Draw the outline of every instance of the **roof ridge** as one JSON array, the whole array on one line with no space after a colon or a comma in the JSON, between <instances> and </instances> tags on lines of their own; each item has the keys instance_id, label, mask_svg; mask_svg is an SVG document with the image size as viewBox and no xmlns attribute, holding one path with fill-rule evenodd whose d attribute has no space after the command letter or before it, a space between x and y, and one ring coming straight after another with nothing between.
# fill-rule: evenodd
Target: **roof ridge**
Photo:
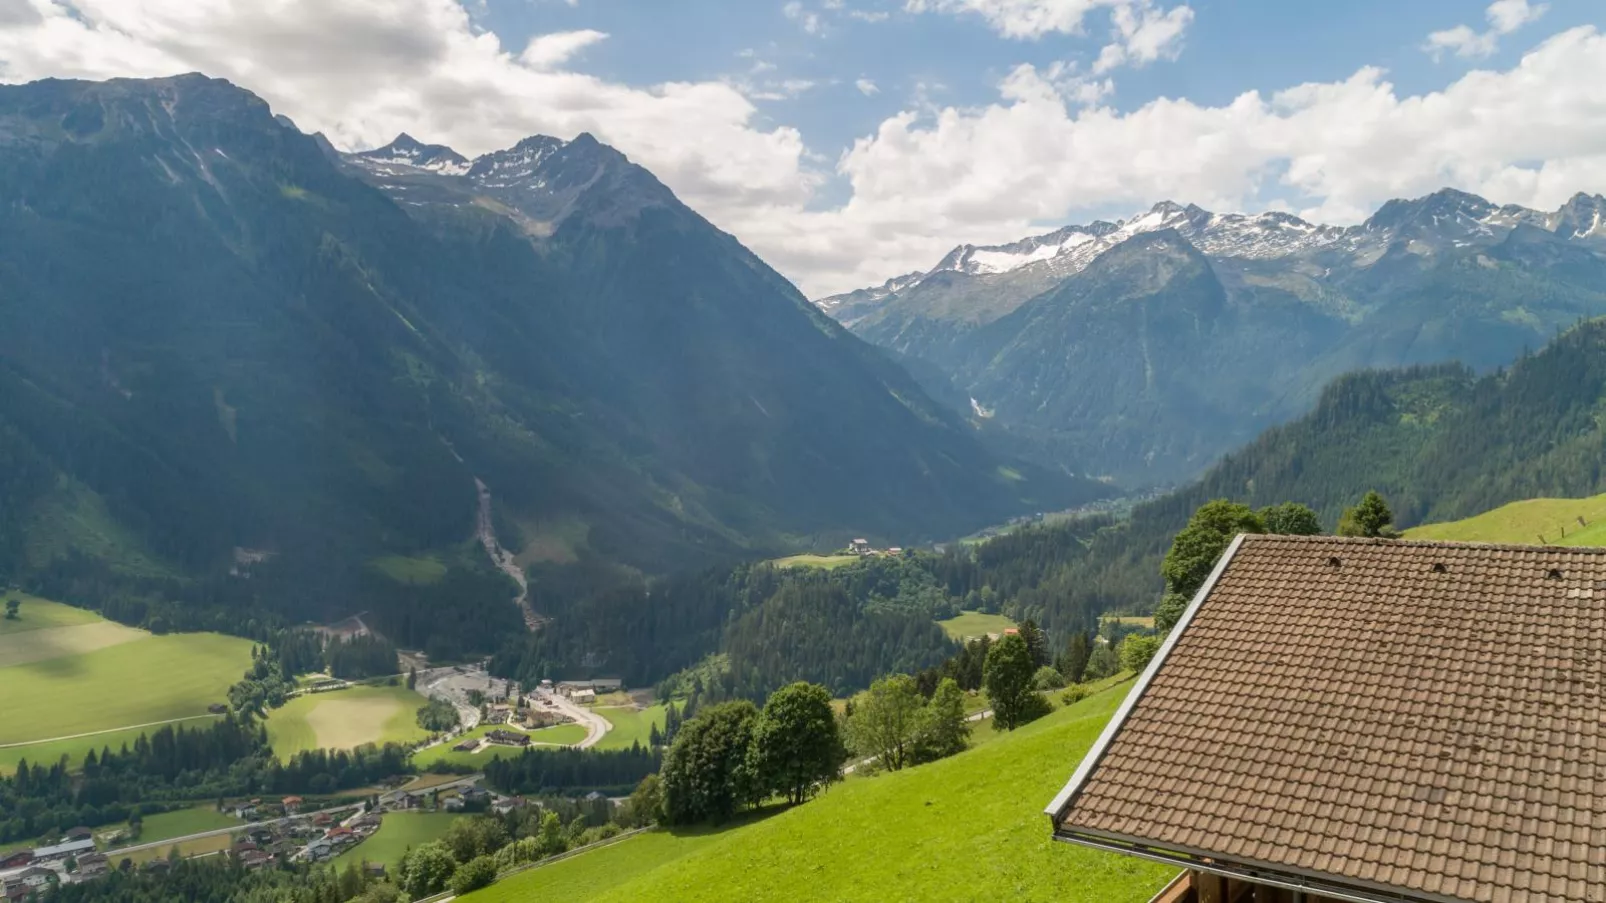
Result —
<instances>
[{"instance_id":1,"label":"roof ridge","mask_svg":"<svg viewBox=\"0 0 1606 903\"><path fill-rule=\"evenodd\" d=\"M1257 542L1277 541L1314 544L1319 543L1333 543L1345 545L1364 545L1393 546L1413 548L1434 548L1518 552L1558 552L1606 555L1606 547L1594 546L1572 546L1477 542L1471 541L1368 537L1348 537L1332 535L1315 535L1267 534L1244 534L1246 541Z\"/></svg>"}]
</instances>

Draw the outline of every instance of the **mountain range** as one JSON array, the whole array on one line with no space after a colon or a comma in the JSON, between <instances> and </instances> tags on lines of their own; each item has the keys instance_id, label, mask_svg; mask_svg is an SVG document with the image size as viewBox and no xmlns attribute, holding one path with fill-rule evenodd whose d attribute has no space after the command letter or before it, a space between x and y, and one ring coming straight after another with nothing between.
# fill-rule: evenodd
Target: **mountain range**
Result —
<instances>
[{"instance_id":1,"label":"mountain range","mask_svg":"<svg viewBox=\"0 0 1606 903\"><path fill-rule=\"evenodd\" d=\"M248 561L298 562L304 568L397 555L442 557L473 542L480 480L490 489L496 530L522 564L603 559L650 571L869 534L909 543L1091 496L1094 485L1003 460L882 353L847 332L747 249L688 208L651 174L587 134L568 140L537 136L472 159L403 135L384 149L343 155L229 82L192 75L152 80L44 81L0 89L0 383L0 573L23 574L71 556L153 580L219 573Z\"/></svg>"},{"instance_id":2,"label":"mountain range","mask_svg":"<svg viewBox=\"0 0 1606 903\"><path fill-rule=\"evenodd\" d=\"M1446 190L1418 199L1390 201L1362 224L1350 227L1320 226L1285 213L1219 214L1166 201L1127 221L1075 225L1006 245L957 247L928 272L907 274L878 287L820 299L815 303L861 336L891 351L934 395L971 411L974 418L1035 457L1133 484L1166 483L1191 476L1265 428L1307 411L1324 384L1349 370L1457 360L1480 370L1502 365L1580 318L1606 313L1606 197L1578 194L1553 213L1495 204L1465 192Z\"/></svg>"}]
</instances>

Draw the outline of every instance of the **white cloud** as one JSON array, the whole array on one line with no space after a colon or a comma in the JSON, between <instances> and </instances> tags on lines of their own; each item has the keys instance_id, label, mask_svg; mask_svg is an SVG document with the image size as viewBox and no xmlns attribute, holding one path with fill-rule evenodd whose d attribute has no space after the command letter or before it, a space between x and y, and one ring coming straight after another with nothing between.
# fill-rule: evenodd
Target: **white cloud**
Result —
<instances>
[{"instance_id":1,"label":"white cloud","mask_svg":"<svg viewBox=\"0 0 1606 903\"><path fill-rule=\"evenodd\" d=\"M1496 0L1484 11L1490 27L1482 33L1465 24L1430 34L1424 49L1438 60L1446 49L1461 57L1480 58L1490 56L1497 50L1499 39L1540 18L1548 8L1548 3L1531 3L1527 0Z\"/></svg>"},{"instance_id":2,"label":"white cloud","mask_svg":"<svg viewBox=\"0 0 1606 903\"><path fill-rule=\"evenodd\" d=\"M873 80L866 78L860 78L855 81L855 86L860 93L866 96L872 96L879 93L879 88Z\"/></svg>"},{"instance_id":3,"label":"white cloud","mask_svg":"<svg viewBox=\"0 0 1606 903\"><path fill-rule=\"evenodd\" d=\"M199 69L250 88L304 128L321 130L345 148L380 145L401 131L473 154L510 145L528 135L592 132L649 168L691 205L815 294L880 282L890 274L929 266L956 242L1013 240L1047 223L1085 220L1090 209L1139 208L1166 197L1223 210L1282 208L1327 221L1355 222L1390 197L1420 195L1450 184L1501 202L1555 208L1575 191L1606 191L1606 38L1589 26L1565 31L1538 45L1507 71L1471 71L1436 92L1403 95L1372 67L1339 81L1303 84L1270 94L1249 92L1218 106L1164 98L1123 113L1100 103L1108 81L1069 64L1017 68L999 83L997 99L980 105L939 105L941 85L916 81L914 100L835 158L846 202L822 205L819 172L796 129L770 125L739 87L721 82L678 82L637 89L567 70L560 64L537 69L473 23L453 0L101 0L28 0L36 16L0 17L0 79L163 75Z\"/></svg>"},{"instance_id":4,"label":"white cloud","mask_svg":"<svg viewBox=\"0 0 1606 903\"><path fill-rule=\"evenodd\" d=\"M609 35L592 29L544 34L532 37L519 58L520 62L535 69L550 69L564 64L586 47L606 39Z\"/></svg>"},{"instance_id":5,"label":"white cloud","mask_svg":"<svg viewBox=\"0 0 1606 903\"><path fill-rule=\"evenodd\" d=\"M823 32L824 24L818 13L806 9L799 0L791 0L782 7L783 14L789 19L797 23L808 33L812 35L817 35Z\"/></svg>"},{"instance_id":6,"label":"white cloud","mask_svg":"<svg viewBox=\"0 0 1606 903\"><path fill-rule=\"evenodd\" d=\"M1183 34L1195 15L1192 9L1184 4L1163 12L1147 0L1142 2L1119 6L1112 11L1114 41L1103 48L1093 68L1094 74L1102 74L1126 63L1141 67L1162 58L1175 59L1180 53Z\"/></svg>"},{"instance_id":7,"label":"white cloud","mask_svg":"<svg viewBox=\"0 0 1606 903\"><path fill-rule=\"evenodd\" d=\"M1103 74L1123 65L1142 66L1159 59L1175 59L1180 52L1183 34L1194 18L1194 10L1183 4L1167 10L1156 6L1154 0L905 0L905 10L916 13L934 12L955 15L977 15L1006 38L1037 39L1052 33L1078 34L1082 32L1088 15L1100 8L1109 9L1112 41L1103 47L1092 68L1093 74Z\"/></svg>"}]
</instances>

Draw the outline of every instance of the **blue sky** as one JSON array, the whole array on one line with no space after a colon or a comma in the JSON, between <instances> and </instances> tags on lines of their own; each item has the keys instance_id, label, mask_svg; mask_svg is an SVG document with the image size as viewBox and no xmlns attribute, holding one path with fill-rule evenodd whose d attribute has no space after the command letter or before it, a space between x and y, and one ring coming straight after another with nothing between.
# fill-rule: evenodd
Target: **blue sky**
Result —
<instances>
[{"instance_id":1,"label":"blue sky","mask_svg":"<svg viewBox=\"0 0 1606 903\"><path fill-rule=\"evenodd\" d=\"M848 289L931 265L955 244L1005 242L1071 222L1129 215L1165 198L1223 211L1285 210L1323 223L1357 223L1385 201L1455 186L1497 201L1553 209L1577 191L1606 193L1606 5L1598 0L1345 0L453 0L0 0L0 82L55 77L155 76L198 70L245 86L300 124L351 150L375 146L404 131L473 156L539 133L566 138L589 131L651 170L691 206L751 247L811 295Z\"/></svg>"},{"instance_id":2,"label":"blue sky","mask_svg":"<svg viewBox=\"0 0 1606 903\"><path fill-rule=\"evenodd\" d=\"M999 80L1021 62L1047 66L1062 59L1091 63L1109 36L1100 16L1090 15L1082 34L1050 34L1034 39L1006 38L969 17L909 13L895 0L850 0L843 9L830 10L817 0L802 4L802 13L818 15L819 29L812 33L779 2L734 0L488 0L476 18L515 46L540 33L594 28L610 36L582 53L571 68L641 87L662 82L736 79L757 82L809 81L814 86L791 97L759 101L763 117L800 129L811 151L833 157L899 110L924 103L975 105L993 100ZM1363 66L1380 66L1404 94L1433 90L1474 68L1506 68L1531 47L1531 35L1513 35L1488 57L1431 56L1423 50L1425 35L1464 23L1481 24L1486 4L1461 0L1197 0L1190 5L1195 14L1178 57L1124 72L1108 102L1118 109L1131 110L1159 97L1184 97L1204 105L1221 105L1247 90L1271 91L1304 82L1341 80ZM1606 23L1601 3L1590 0L1551 0L1533 31L1549 33L1580 25ZM874 82L878 93L866 97L854 85L862 77ZM850 16L851 11L887 16L877 23ZM757 75L750 70L759 62L776 67Z\"/></svg>"}]
</instances>

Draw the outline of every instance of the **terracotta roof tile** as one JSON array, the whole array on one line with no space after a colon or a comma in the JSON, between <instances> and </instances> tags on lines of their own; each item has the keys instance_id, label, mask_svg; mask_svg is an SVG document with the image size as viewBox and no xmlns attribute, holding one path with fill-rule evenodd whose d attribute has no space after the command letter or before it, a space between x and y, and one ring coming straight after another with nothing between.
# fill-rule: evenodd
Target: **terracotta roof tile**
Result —
<instances>
[{"instance_id":1,"label":"terracotta roof tile","mask_svg":"<svg viewBox=\"0 0 1606 903\"><path fill-rule=\"evenodd\" d=\"M1113 836L1392 890L1473 901L1606 900L1606 700L1606 550L1268 536L1246 537L1061 816L1060 830Z\"/></svg>"}]
</instances>

